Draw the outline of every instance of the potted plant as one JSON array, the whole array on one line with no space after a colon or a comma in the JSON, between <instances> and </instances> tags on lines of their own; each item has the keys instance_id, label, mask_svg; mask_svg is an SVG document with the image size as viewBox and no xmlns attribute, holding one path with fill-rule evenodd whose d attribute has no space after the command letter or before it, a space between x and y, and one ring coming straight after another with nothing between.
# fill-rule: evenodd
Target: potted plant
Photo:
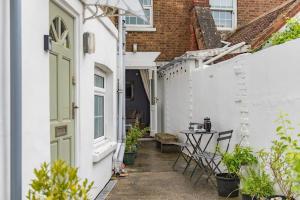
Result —
<instances>
[{"instance_id":1,"label":"potted plant","mask_svg":"<svg viewBox=\"0 0 300 200\"><path fill-rule=\"evenodd\" d=\"M299 138L296 139L292 136L294 128L291 125L291 121L287 119L288 114L281 113L279 116L277 121L279 125L276 130L277 136L280 138L277 140L273 140L271 148L269 151L261 150L260 154L262 158L267 165L271 172L275 182L278 187L283 195L270 197L269 199L274 199L279 200L283 199L292 200L298 196L300 192L299 183L295 178L298 170L296 161L297 159L297 151L299 152L299 148L298 142Z\"/></svg>"},{"instance_id":2,"label":"potted plant","mask_svg":"<svg viewBox=\"0 0 300 200\"><path fill-rule=\"evenodd\" d=\"M225 173L216 174L218 192L219 196L226 197L237 197L239 194L239 184L240 182L239 175L241 167L245 165L249 165L257 163L257 160L251 148L249 147L243 147L240 145L236 145L232 153L224 153L222 156L222 163L226 166L227 172Z\"/></svg>"},{"instance_id":3,"label":"potted plant","mask_svg":"<svg viewBox=\"0 0 300 200\"><path fill-rule=\"evenodd\" d=\"M270 177L266 172L263 165L257 169L253 166L248 167L245 172L244 175L241 175L241 187L242 199L245 200L264 200L273 195L274 195L274 192L273 183Z\"/></svg>"},{"instance_id":4,"label":"potted plant","mask_svg":"<svg viewBox=\"0 0 300 200\"><path fill-rule=\"evenodd\" d=\"M140 129L140 127L136 124L128 131L126 138L126 144L124 158L123 160L125 164L130 165L134 164L135 159L137 155L138 143L138 139L142 137L149 129L148 128Z\"/></svg>"},{"instance_id":5,"label":"potted plant","mask_svg":"<svg viewBox=\"0 0 300 200\"><path fill-rule=\"evenodd\" d=\"M79 179L77 173L78 169L71 167L63 161L59 160L53 163L50 168L49 164L45 163L42 164L40 169L34 169L34 173L36 178L32 180L27 196L26 196L28 200L52 200L79 199L86 200L90 199L88 193L91 189L93 185L93 182L89 184L86 178L82 183Z\"/></svg>"}]
</instances>

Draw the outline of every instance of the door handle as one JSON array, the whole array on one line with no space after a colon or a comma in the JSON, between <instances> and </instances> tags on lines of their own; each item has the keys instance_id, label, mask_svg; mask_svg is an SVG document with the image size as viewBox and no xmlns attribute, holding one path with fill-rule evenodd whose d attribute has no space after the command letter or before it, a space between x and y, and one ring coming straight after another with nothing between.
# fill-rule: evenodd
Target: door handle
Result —
<instances>
[{"instance_id":1,"label":"door handle","mask_svg":"<svg viewBox=\"0 0 300 200\"><path fill-rule=\"evenodd\" d=\"M75 119L75 110L79 108L73 101L72 106L72 119Z\"/></svg>"}]
</instances>

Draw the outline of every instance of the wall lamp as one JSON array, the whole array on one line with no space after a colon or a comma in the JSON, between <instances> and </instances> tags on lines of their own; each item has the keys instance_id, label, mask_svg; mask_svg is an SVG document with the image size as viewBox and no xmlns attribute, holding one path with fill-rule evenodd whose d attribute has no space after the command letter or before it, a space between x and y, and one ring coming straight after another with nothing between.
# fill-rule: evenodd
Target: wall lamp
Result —
<instances>
[{"instance_id":1,"label":"wall lamp","mask_svg":"<svg viewBox=\"0 0 300 200\"><path fill-rule=\"evenodd\" d=\"M49 52L47 51L52 50L52 38L48 35L44 35L44 51Z\"/></svg>"}]
</instances>

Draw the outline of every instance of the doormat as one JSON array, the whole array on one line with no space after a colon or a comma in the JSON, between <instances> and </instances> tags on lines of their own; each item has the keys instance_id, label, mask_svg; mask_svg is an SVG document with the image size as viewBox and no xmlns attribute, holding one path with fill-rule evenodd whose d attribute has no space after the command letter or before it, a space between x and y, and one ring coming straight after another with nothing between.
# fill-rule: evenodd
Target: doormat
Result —
<instances>
[{"instance_id":1,"label":"doormat","mask_svg":"<svg viewBox=\"0 0 300 200\"><path fill-rule=\"evenodd\" d=\"M104 188L99 194L96 198L95 200L105 200L109 194L115 186L117 182L117 180L110 180Z\"/></svg>"}]
</instances>

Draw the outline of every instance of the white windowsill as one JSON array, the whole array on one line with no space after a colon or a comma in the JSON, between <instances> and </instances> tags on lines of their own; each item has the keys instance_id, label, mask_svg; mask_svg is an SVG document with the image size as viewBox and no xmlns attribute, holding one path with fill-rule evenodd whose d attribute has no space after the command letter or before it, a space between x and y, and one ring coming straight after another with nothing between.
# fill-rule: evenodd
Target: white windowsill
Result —
<instances>
[{"instance_id":1,"label":"white windowsill","mask_svg":"<svg viewBox=\"0 0 300 200\"><path fill-rule=\"evenodd\" d=\"M115 142L111 142L110 140L106 139L98 143L96 144L98 145L94 145L93 158L93 163L95 163L99 162L105 158L109 155L116 150L117 146L117 143Z\"/></svg>"},{"instance_id":2,"label":"white windowsill","mask_svg":"<svg viewBox=\"0 0 300 200\"><path fill-rule=\"evenodd\" d=\"M236 28L227 28L217 27L217 30L220 31L225 31L234 32Z\"/></svg>"},{"instance_id":3,"label":"white windowsill","mask_svg":"<svg viewBox=\"0 0 300 200\"><path fill-rule=\"evenodd\" d=\"M126 26L126 31L133 32L155 32L156 30L156 28L154 27L143 27L135 26L137 27L133 26L128 26L127 28Z\"/></svg>"}]
</instances>

